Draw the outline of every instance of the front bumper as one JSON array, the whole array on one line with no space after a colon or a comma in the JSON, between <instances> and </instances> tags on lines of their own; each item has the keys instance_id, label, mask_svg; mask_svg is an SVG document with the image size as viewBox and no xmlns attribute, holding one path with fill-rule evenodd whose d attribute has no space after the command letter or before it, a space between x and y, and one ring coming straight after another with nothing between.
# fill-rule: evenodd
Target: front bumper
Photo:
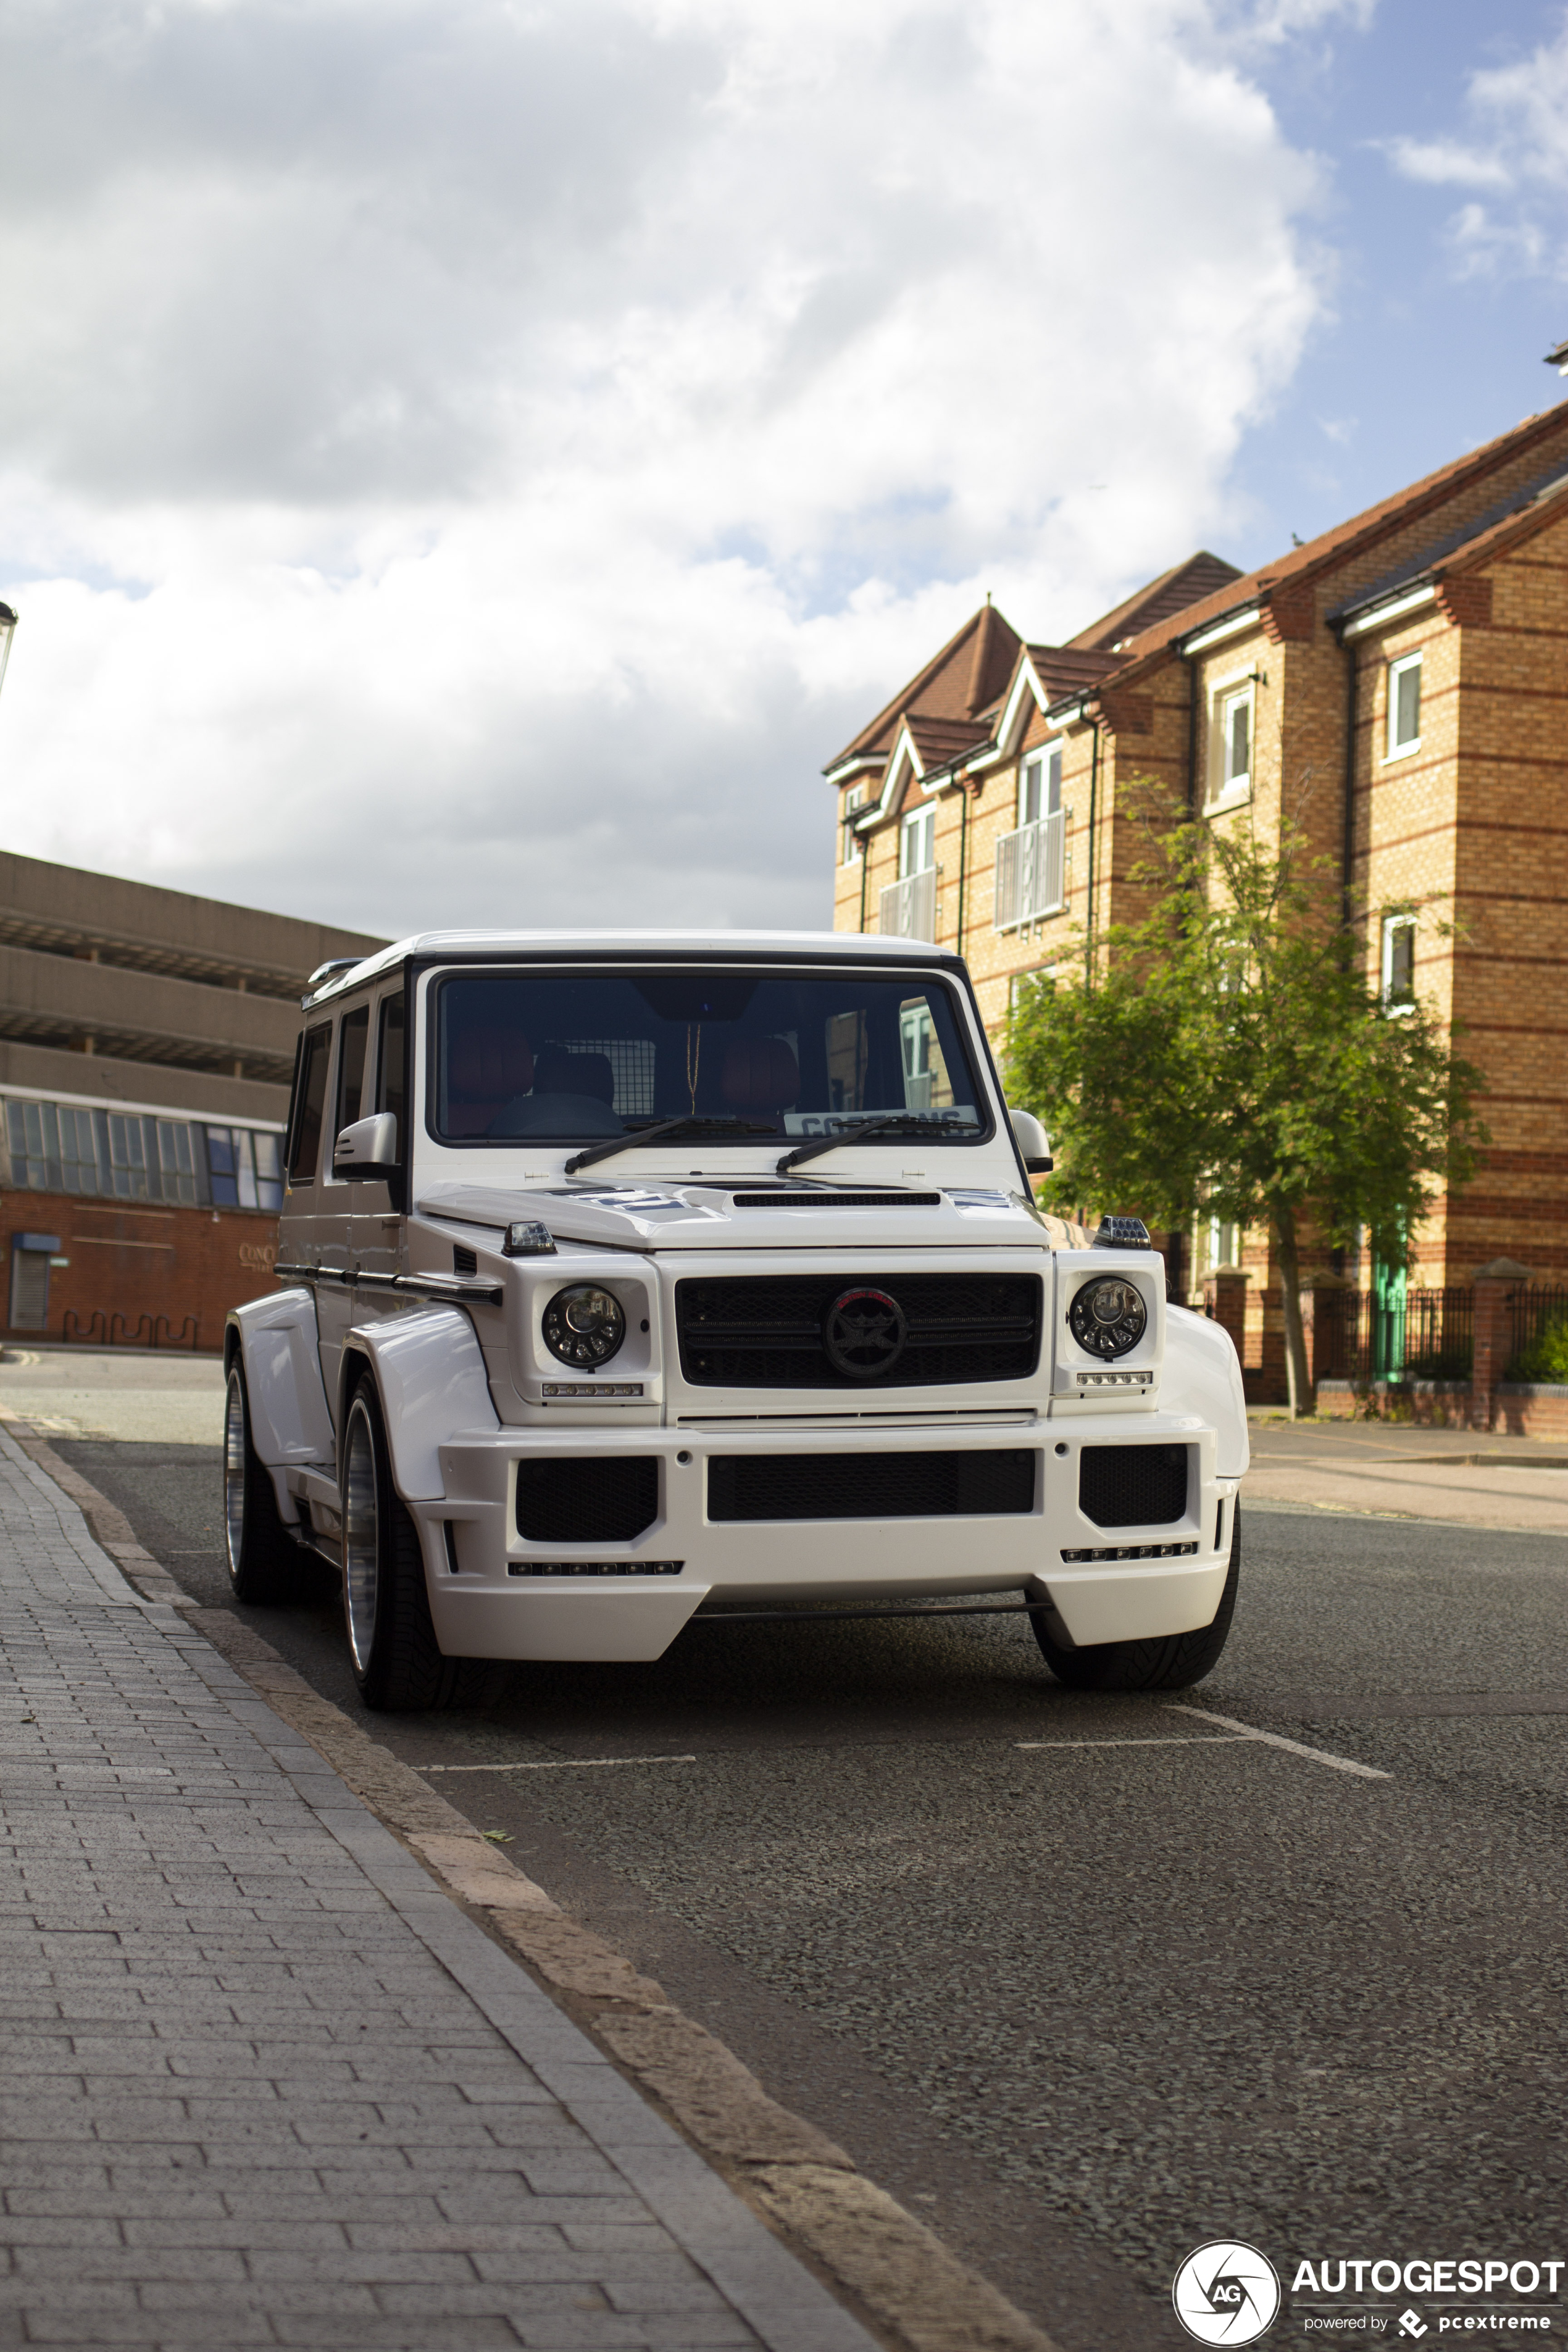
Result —
<instances>
[{"instance_id":1,"label":"front bumper","mask_svg":"<svg viewBox=\"0 0 1568 2352\"><path fill-rule=\"evenodd\" d=\"M1226 1580L1236 1482L1216 1477L1215 1432L1184 1416L1157 1413L1054 1420L1010 1414L980 1424L921 1422L897 1426L803 1423L460 1433L439 1448L443 1496L407 1503L421 1531L437 1639L449 1656L633 1662L658 1657L699 1608L906 1601L1013 1592L1051 1602L1056 1638L1079 1645L1192 1631L1212 1621ZM969 1516L715 1520L708 1516L709 1466L717 1457L922 1454L1027 1449L1036 1461L1032 1508ZM521 1460L653 1456L658 1464L658 1515L631 1543L530 1542L517 1532L517 1466ZM1189 1448L1185 1509L1180 1517L1144 1527L1100 1527L1079 1508L1079 1455L1085 1445L1176 1444Z\"/></svg>"}]
</instances>

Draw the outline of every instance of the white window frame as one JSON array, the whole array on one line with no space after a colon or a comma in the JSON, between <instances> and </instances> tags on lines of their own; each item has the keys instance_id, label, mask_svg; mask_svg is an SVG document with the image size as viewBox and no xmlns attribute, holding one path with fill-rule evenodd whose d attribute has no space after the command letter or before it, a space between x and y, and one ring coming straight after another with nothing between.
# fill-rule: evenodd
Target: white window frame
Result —
<instances>
[{"instance_id":1,"label":"white window frame","mask_svg":"<svg viewBox=\"0 0 1568 2352\"><path fill-rule=\"evenodd\" d=\"M1391 660L1386 668L1387 698L1384 763L1411 756L1421 750L1421 719L1423 652L1418 650L1414 653ZM1417 725L1415 736L1405 740L1396 740L1394 732L1398 708L1398 680L1413 672L1417 676Z\"/></svg>"},{"instance_id":2,"label":"white window frame","mask_svg":"<svg viewBox=\"0 0 1568 2352\"><path fill-rule=\"evenodd\" d=\"M864 856L864 845L854 832L854 820L864 807L866 787L862 784L850 787L844 795L841 814L843 855L840 862L847 867L860 863Z\"/></svg>"},{"instance_id":3,"label":"white window frame","mask_svg":"<svg viewBox=\"0 0 1568 2352\"><path fill-rule=\"evenodd\" d=\"M1239 803L1252 795L1258 754L1256 696L1256 680L1250 672L1241 672L1215 681L1210 688L1209 764L1209 787L1206 804L1210 809ZM1248 716L1248 766L1245 775L1227 777L1226 772L1231 713L1239 706L1246 707Z\"/></svg>"},{"instance_id":4,"label":"white window frame","mask_svg":"<svg viewBox=\"0 0 1568 2352\"><path fill-rule=\"evenodd\" d=\"M935 832L936 803L932 802L902 819L900 833L899 877L901 881L936 866ZM925 853L918 865L912 861L910 844L918 840L923 842Z\"/></svg>"},{"instance_id":5,"label":"white window frame","mask_svg":"<svg viewBox=\"0 0 1568 2352\"><path fill-rule=\"evenodd\" d=\"M1383 924L1381 961L1381 992L1385 1010L1392 1014L1405 1014L1414 1011L1415 1001L1415 973L1417 919L1413 914L1385 918ZM1411 980L1409 994L1395 998L1393 992L1395 935L1403 930L1410 934Z\"/></svg>"},{"instance_id":6,"label":"white window frame","mask_svg":"<svg viewBox=\"0 0 1568 2352\"><path fill-rule=\"evenodd\" d=\"M1019 829L1056 813L1061 807L1063 747L1059 744L1038 748L1021 761L1018 771L1016 824Z\"/></svg>"}]
</instances>

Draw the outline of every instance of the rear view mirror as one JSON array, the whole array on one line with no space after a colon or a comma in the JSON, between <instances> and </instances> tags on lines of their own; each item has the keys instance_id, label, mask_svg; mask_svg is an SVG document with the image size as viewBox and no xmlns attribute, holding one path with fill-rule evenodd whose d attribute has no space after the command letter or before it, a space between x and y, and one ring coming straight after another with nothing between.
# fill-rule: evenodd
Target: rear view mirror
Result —
<instances>
[{"instance_id":1,"label":"rear view mirror","mask_svg":"<svg viewBox=\"0 0 1568 2352\"><path fill-rule=\"evenodd\" d=\"M1052 1172L1053 1163L1048 1139L1041 1124L1027 1111L1016 1108L1009 1109L1009 1117L1015 1139L1029 1175L1039 1175Z\"/></svg>"},{"instance_id":2,"label":"rear view mirror","mask_svg":"<svg viewBox=\"0 0 1568 2352\"><path fill-rule=\"evenodd\" d=\"M398 1155L397 1119L393 1112L384 1111L355 1122L340 1131L333 1150L333 1173L350 1181L387 1181L402 1173Z\"/></svg>"}]
</instances>

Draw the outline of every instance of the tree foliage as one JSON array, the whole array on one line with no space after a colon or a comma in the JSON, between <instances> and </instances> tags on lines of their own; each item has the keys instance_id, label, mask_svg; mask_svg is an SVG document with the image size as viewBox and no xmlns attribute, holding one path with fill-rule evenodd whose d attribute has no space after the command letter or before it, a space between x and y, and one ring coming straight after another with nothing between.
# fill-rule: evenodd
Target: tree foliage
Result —
<instances>
[{"instance_id":1,"label":"tree foliage","mask_svg":"<svg viewBox=\"0 0 1568 2352\"><path fill-rule=\"evenodd\" d=\"M1268 1226L1283 1280L1292 1407L1301 1409L1307 1387L1300 1302L1300 1234L1303 1222L1337 1246L1364 1228L1384 1264L1405 1264L1411 1233L1439 1182L1453 1190L1469 1181L1487 1135L1472 1108L1483 1073L1457 1055L1440 1019L1419 1000L1390 1006L1367 974L1361 922L1345 920L1329 860L1312 860L1302 831L1287 822L1278 851L1262 845L1249 829L1175 821L1152 788L1144 799L1151 856L1132 877L1152 893L1148 916L1106 932L1093 973L1082 982L1043 979L1023 992L1011 1023L1007 1052L1010 1097L1036 1112L1050 1131L1058 1170L1044 1196L1052 1208L1078 1202L1142 1215L1149 1225L1184 1230L1199 1209L1229 1223Z\"/></svg>"}]
</instances>

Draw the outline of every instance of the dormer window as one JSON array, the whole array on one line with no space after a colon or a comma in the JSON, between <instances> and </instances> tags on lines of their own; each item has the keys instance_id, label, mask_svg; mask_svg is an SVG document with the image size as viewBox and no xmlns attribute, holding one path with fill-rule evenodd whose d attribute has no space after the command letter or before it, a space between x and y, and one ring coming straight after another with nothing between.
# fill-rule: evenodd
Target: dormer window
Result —
<instances>
[{"instance_id":1,"label":"dormer window","mask_svg":"<svg viewBox=\"0 0 1568 2352\"><path fill-rule=\"evenodd\" d=\"M905 818L900 830L900 878L904 879L931 868L935 863L935 804L931 803Z\"/></svg>"},{"instance_id":2,"label":"dormer window","mask_svg":"<svg viewBox=\"0 0 1568 2352\"><path fill-rule=\"evenodd\" d=\"M1056 814L1060 810L1063 751L1059 744L1026 759L1020 772L1017 822L1020 828L1038 822L1043 817Z\"/></svg>"},{"instance_id":3,"label":"dormer window","mask_svg":"<svg viewBox=\"0 0 1568 2352\"><path fill-rule=\"evenodd\" d=\"M843 796L842 810L842 837L841 864L849 866L858 862L863 854L863 848L855 831L855 820L865 803L865 786L861 784L849 788Z\"/></svg>"}]
</instances>

